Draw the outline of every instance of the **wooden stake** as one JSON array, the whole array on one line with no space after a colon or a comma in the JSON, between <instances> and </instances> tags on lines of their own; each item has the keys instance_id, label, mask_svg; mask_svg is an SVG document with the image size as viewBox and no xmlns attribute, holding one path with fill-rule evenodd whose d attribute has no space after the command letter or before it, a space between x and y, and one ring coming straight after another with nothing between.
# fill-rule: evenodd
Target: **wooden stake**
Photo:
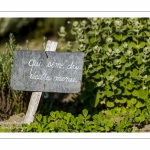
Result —
<instances>
[{"instance_id":1,"label":"wooden stake","mask_svg":"<svg viewBox=\"0 0 150 150\"><path fill-rule=\"evenodd\" d=\"M31 96L31 97L28 108L25 118L23 123L31 124L29 123L33 122L34 118L36 112L41 98L42 92L33 92ZM45 51L56 51L57 45L59 43L48 40Z\"/></svg>"}]
</instances>

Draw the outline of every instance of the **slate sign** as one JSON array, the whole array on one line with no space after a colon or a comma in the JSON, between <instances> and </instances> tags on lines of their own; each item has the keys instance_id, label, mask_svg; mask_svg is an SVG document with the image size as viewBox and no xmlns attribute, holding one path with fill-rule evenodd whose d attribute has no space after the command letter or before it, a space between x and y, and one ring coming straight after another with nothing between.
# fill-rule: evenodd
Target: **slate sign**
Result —
<instances>
[{"instance_id":1,"label":"slate sign","mask_svg":"<svg viewBox=\"0 0 150 150\"><path fill-rule=\"evenodd\" d=\"M80 52L63 52L41 51L20 50L16 50L14 54L14 59L12 71L11 81L11 85L12 89L16 90L29 91L52 92L67 93L77 93L81 91L82 76L84 61L84 53Z\"/></svg>"}]
</instances>

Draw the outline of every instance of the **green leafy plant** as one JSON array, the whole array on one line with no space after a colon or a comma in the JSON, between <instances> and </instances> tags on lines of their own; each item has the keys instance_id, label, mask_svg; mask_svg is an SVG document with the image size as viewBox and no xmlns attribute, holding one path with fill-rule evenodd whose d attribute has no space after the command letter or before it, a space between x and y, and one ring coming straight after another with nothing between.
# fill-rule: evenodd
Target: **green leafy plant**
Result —
<instances>
[{"instance_id":1,"label":"green leafy plant","mask_svg":"<svg viewBox=\"0 0 150 150\"><path fill-rule=\"evenodd\" d=\"M150 72L149 66L150 56L150 51L149 28L150 30L149 18L89 18L80 22L76 21L72 24L71 34L75 36L75 41L71 41L73 46L70 51L84 52L85 56L84 64L83 77L83 82L82 91L80 95L76 101L79 103L83 103L84 107L88 109L92 113L94 109L99 110L111 109L116 107L120 107L133 108L132 106L142 110L150 106L148 102L150 98L149 92Z\"/></svg>"},{"instance_id":2,"label":"green leafy plant","mask_svg":"<svg viewBox=\"0 0 150 150\"><path fill-rule=\"evenodd\" d=\"M147 124L150 123L150 115L144 111L143 110L142 115L140 111L135 112L131 109L126 109L123 107L119 109L113 108L113 109L102 112L100 112L92 116L89 113L87 109L82 110L82 113L80 114L76 117L70 113L68 113L61 111L52 111L51 110L50 115L44 116L40 114L37 115L32 123L28 124L24 124L18 125L11 124L4 127L0 126L0 132L133 132L133 127L137 127L137 128L136 132L140 132L143 127Z\"/></svg>"}]
</instances>

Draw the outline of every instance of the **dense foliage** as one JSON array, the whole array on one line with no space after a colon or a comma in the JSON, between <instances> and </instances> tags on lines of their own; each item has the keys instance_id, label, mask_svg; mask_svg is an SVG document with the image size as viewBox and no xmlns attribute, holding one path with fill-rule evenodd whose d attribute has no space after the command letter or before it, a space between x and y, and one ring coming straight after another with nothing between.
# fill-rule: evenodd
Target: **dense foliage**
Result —
<instances>
[{"instance_id":1,"label":"dense foliage","mask_svg":"<svg viewBox=\"0 0 150 150\"><path fill-rule=\"evenodd\" d=\"M83 79L83 87L82 92L80 96L80 101L83 101L85 107L90 110L92 108L100 108L100 110L123 107L133 109L150 110L150 97L149 93L150 85L150 69L149 65L150 59L150 37L149 39L150 33L149 34L150 26L150 19L144 18L89 18L88 20L84 20L80 22L75 21L72 25L71 33L75 36L76 40L71 43L75 43L78 45L78 49L76 48L72 51L79 51L84 52L85 56L84 70Z\"/></svg>"},{"instance_id":2,"label":"dense foliage","mask_svg":"<svg viewBox=\"0 0 150 150\"><path fill-rule=\"evenodd\" d=\"M147 119L143 119L138 116L144 113L140 111L129 113L126 112L130 109L120 109L116 110L114 109L107 111L107 114L100 112L97 114L93 115L93 116L88 113L88 110L84 109L81 114L80 114L76 117L70 113L68 113L61 111L51 111L49 116L41 116L43 115L39 114L35 117L34 122L30 123L29 125L27 124L16 124L18 125L13 124L9 124L4 127L1 126L0 131L1 132L132 132L132 131L136 132L140 132L140 129L144 127L144 125L148 123L150 118L150 115L145 115L143 116Z\"/></svg>"}]
</instances>

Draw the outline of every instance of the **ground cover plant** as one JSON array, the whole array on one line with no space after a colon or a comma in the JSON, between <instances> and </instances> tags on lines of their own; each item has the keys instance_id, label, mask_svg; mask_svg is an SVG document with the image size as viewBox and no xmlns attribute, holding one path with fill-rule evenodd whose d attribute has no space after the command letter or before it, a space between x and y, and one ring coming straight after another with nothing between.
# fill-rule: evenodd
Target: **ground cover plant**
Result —
<instances>
[{"instance_id":1,"label":"ground cover plant","mask_svg":"<svg viewBox=\"0 0 150 150\"><path fill-rule=\"evenodd\" d=\"M71 22L72 27L70 32L76 41L66 41L65 37L67 34L65 27L61 27L58 33L60 37L60 42L68 42L67 44L60 48L60 50L66 49L67 51L76 52L84 52L85 56L84 64L83 77L82 90L75 99L76 108L78 109L78 106L83 106L78 110L78 114L74 115L73 114L61 111L51 111L48 115L44 116L40 114L35 118L34 122L29 125L23 125L19 128L14 126L10 130L1 128L1 131L22 132L131 132L134 127L138 127L136 131L140 131L140 129L149 124L150 113L150 66L149 68L150 60L150 18L88 18L84 20Z\"/></svg>"}]
</instances>

